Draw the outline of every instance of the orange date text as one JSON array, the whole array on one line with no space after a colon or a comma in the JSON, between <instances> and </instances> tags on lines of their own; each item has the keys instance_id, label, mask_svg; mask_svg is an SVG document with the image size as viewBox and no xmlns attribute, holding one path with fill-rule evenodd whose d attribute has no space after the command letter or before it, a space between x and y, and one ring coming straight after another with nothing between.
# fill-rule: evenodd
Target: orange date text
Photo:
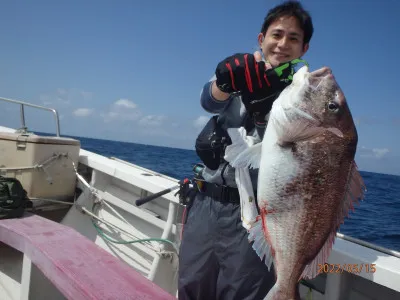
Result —
<instances>
[{"instance_id":1,"label":"orange date text","mask_svg":"<svg viewBox=\"0 0 400 300\"><path fill-rule=\"evenodd\" d=\"M317 272L318 274L323 273L328 274L341 273L345 272L359 274L363 272L368 273L375 273L376 269L375 264L330 264L324 263L326 264L318 264L318 268Z\"/></svg>"}]
</instances>

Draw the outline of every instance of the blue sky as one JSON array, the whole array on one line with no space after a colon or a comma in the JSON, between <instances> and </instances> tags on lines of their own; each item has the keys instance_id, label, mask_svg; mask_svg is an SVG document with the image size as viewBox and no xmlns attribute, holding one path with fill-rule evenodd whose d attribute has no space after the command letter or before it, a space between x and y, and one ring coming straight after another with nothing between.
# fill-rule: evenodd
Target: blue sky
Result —
<instances>
[{"instance_id":1,"label":"blue sky","mask_svg":"<svg viewBox=\"0 0 400 300\"><path fill-rule=\"evenodd\" d=\"M197 133L209 116L200 106L199 97L201 88L212 75L218 62L225 57L237 52L252 52L257 49L257 38L263 19L270 8L280 1L43 1L2 1L0 13L0 97L17 99L56 108L61 116L61 133L65 134L192 149ZM315 30L308 53L304 56L313 70L326 65L331 67L348 100L359 134L357 161L361 170L395 174L400 174L400 124L397 70L400 49L398 37L400 2L395 0L315 1L302 1L312 15ZM29 128L36 131L55 132L54 120L50 114L26 108L26 121ZM1 102L1 125L15 127L20 126L18 108Z\"/></svg>"}]
</instances>

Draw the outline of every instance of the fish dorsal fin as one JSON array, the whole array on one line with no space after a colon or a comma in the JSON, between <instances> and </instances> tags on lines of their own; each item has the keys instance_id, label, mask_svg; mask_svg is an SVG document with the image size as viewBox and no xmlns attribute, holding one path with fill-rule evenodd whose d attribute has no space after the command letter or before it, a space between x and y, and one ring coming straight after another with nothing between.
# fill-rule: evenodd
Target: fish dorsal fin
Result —
<instances>
[{"instance_id":1,"label":"fish dorsal fin","mask_svg":"<svg viewBox=\"0 0 400 300\"><path fill-rule=\"evenodd\" d=\"M255 144L256 140L252 137L247 136L244 127L238 128L231 128L227 129L229 135L232 141L232 144L226 147L224 159L229 162L232 167L237 168L245 168L250 167L255 168L259 168L261 156L261 149L262 143Z\"/></svg>"},{"instance_id":2,"label":"fish dorsal fin","mask_svg":"<svg viewBox=\"0 0 400 300\"><path fill-rule=\"evenodd\" d=\"M334 226L332 231L329 235L324 245L313 261L306 266L300 278L308 278L310 279L316 277L319 269L318 266L326 263L330 254L336 235L336 233L339 227L343 222L345 216L348 216L349 209L353 209L354 203L358 203L359 199L363 200L366 189L362 178L358 170L355 162L353 161L351 165L346 185L346 189L344 197L343 205L338 215L335 226Z\"/></svg>"}]
</instances>

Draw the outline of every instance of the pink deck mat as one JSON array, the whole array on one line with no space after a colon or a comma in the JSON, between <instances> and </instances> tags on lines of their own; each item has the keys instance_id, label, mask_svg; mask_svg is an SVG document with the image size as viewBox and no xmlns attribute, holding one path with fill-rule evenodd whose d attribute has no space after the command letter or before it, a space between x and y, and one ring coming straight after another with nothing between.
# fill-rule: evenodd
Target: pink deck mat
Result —
<instances>
[{"instance_id":1,"label":"pink deck mat","mask_svg":"<svg viewBox=\"0 0 400 300\"><path fill-rule=\"evenodd\" d=\"M66 298L75 300L86 299L150 299L154 300L163 299L177 299L127 265L98 246L87 238L71 228L36 215L26 213L24 217L17 219L10 219L0 220L0 241L26 254L31 260Z\"/></svg>"}]
</instances>

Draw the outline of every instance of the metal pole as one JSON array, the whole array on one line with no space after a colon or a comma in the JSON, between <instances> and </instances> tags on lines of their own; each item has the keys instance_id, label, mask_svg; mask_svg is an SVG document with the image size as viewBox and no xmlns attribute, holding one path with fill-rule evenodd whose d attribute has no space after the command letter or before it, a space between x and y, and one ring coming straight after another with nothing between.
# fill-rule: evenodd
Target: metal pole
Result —
<instances>
[{"instance_id":1,"label":"metal pole","mask_svg":"<svg viewBox=\"0 0 400 300\"><path fill-rule=\"evenodd\" d=\"M56 126L56 133L57 137L60 137L60 125L58 113L55 109L52 109L53 112L55 116Z\"/></svg>"},{"instance_id":2,"label":"metal pole","mask_svg":"<svg viewBox=\"0 0 400 300\"><path fill-rule=\"evenodd\" d=\"M21 104L20 106L21 122L22 128L24 128L25 130L26 126L25 122L24 109L24 104Z\"/></svg>"},{"instance_id":3,"label":"metal pole","mask_svg":"<svg viewBox=\"0 0 400 300\"><path fill-rule=\"evenodd\" d=\"M55 109L50 108L33 104L26 102L5 98L0 97L0 100L21 105L21 110L20 108L21 114L21 119L22 125L25 129L26 128L24 112L24 107L27 106L45 110L52 112L53 112L54 115L56 120L56 134L58 138L60 135L60 125L58 113Z\"/></svg>"},{"instance_id":4,"label":"metal pole","mask_svg":"<svg viewBox=\"0 0 400 300\"><path fill-rule=\"evenodd\" d=\"M345 235L340 233L336 233L336 236L344 240L346 240L360 245L377 251L393 256L400 258L400 252L383 247L355 238L348 236Z\"/></svg>"}]
</instances>

